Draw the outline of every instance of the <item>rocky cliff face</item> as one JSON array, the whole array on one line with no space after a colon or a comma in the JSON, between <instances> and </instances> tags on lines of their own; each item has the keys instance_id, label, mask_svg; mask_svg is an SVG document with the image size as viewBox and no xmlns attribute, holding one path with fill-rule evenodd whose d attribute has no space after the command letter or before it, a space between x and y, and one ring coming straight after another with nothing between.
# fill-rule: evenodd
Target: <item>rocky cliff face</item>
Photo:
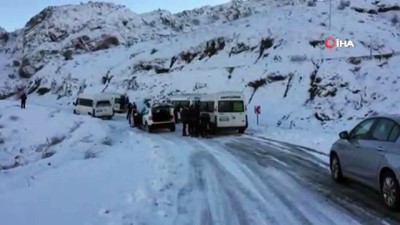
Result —
<instances>
[{"instance_id":1,"label":"rocky cliff face","mask_svg":"<svg viewBox=\"0 0 400 225\"><path fill-rule=\"evenodd\" d=\"M149 40L161 40L166 37L171 37L183 33L191 32L201 27L227 23L265 11L267 7L259 7L267 5L283 5L292 4L300 1L289 0L273 1L257 0L245 1L237 0L227 4L211 7L204 7L175 14L162 10L158 10L140 15L135 13L123 6L110 3L94 2L77 5L69 5L54 7L47 7L28 21L22 30L11 33L0 32L0 52L12 54L13 61L19 61L18 75L23 78L30 78L54 57L64 57L69 60L73 55L105 49L120 45L130 46L137 43Z\"/></svg>"}]
</instances>

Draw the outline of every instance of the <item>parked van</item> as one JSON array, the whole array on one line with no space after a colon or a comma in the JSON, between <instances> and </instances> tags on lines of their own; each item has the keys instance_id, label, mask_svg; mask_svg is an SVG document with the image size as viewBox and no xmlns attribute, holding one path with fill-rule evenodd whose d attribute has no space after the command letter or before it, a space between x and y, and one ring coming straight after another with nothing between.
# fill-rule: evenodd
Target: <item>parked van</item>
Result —
<instances>
[{"instance_id":1,"label":"parked van","mask_svg":"<svg viewBox=\"0 0 400 225\"><path fill-rule=\"evenodd\" d=\"M116 93L102 93L109 96L112 98L112 103L114 110L114 112L119 113L123 113L127 112L127 107L129 103L129 98L126 94Z\"/></svg>"},{"instance_id":2,"label":"parked van","mask_svg":"<svg viewBox=\"0 0 400 225\"><path fill-rule=\"evenodd\" d=\"M110 96L102 94L79 94L75 102L73 103L75 107L74 111L74 114L90 115L93 117L106 118L111 119L114 115L114 110L112 104L112 98L110 98Z\"/></svg>"},{"instance_id":3,"label":"parked van","mask_svg":"<svg viewBox=\"0 0 400 225\"><path fill-rule=\"evenodd\" d=\"M174 109L173 105L164 103L160 103L158 104L154 104L149 107L150 106L145 106L141 112L142 127L146 129L149 133L153 132L153 130L158 129L170 129L171 132L174 132L176 127L175 126Z\"/></svg>"},{"instance_id":4,"label":"parked van","mask_svg":"<svg viewBox=\"0 0 400 225\"><path fill-rule=\"evenodd\" d=\"M184 94L174 95L168 98L169 102L174 106L174 108L180 107L184 107L184 106L188 107L193 104L199 104L201 96L205 96L207 94L198 94L192 93L194 94ZM176 119L176 123L180 121L180 113L178 110L178 112L175 119Z\"/></svg>"},{"instance_id":5,"label":"parked van","mask_svg":"<svg viewBox=\"0 0 400 225\"><path fill-rule=\"evenodd\" d=\"M244 133L248 126L248 121L246 105L244 96L242 92L218 92L220 93L212 94L201 97L200 102L200 107L201 113L208 113L210 116L210 126L212 131L215 132L218 130L227 129L232 129L236 130L240 133Z\"/></svg>"}]
</instances>

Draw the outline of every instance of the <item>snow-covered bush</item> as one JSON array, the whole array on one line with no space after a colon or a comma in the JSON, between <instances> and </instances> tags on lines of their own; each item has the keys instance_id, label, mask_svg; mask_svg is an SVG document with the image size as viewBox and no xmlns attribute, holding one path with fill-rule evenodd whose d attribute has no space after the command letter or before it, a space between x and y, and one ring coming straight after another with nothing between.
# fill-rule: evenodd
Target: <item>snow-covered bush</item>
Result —
<instances>
[{"instance_id":1,"label":"snow-covered bush","mask_svg":"<svg viewBox=\"0 0 400 225\"><path fill-rule=\"evenodd\" d=\"M391 19L392 24L395 25L399 23L400 21L400 20L397 14L395 14Z\"/></svg>"},{"instance_id":2,"label":"snow-covered bush","mask_svg":"<svg viewBox=\"0 0 400 225\"><path fill-rule=\"evenodd\" d=\"M104 146L105 145L112 146L113 142L113 141L110 137L106 137L102 139L101 142Z\"/></svg>"},{"instance_id":3,"label":"snow-covered bush","mask_svg":"<svg viewBox=\"0 0 400 225\"><path fill-rule=\"evenodd\" d=\"M20 119L19 117L15 115L12 115L8 118L12 121L16 121Z\"/></svg>"},{"instance_id":4,"label":"snow-covered bush","mask_svg":"<svg viewBox=\"0 0 400 225\"><path fill-rule=\"evenodd\" d=\"M350 6L350 1L348 0L341 0L339 3L339 4L337 8L339 10L344 10L345 8Z\"/></svg>"},{"instance_id":5,"label":"snow-covered bush","mask_svg":"<svg viewBox=\"0 0 400 225\"><path fill-rule=\"evenodd\" d=\"M84 155L84 159L90 159L98 157L97 156L95 152L89 150L87 151L86 151Z\"/></svg>"},{"instance_id":6,"label":"snow-covered bush","mask_svg":"<svg viewBox=\"0 0 400 225\"><path fill-rule=\"evenodd\" d=\"M62 142L65 138L65 136L52 136L54 137L46 138L46 142L48 146L53 146L58 144Z\"/></svg>"},{"instance_id":7,"label":"snow-covered bush","mask_svg":"<svg viewBox=\"0 0 400 225\"><path fill-rule=\"evenodd\" d=\"M294 55L290 57L290 60L293 62L303 62L307 60L307 56L305 55Z\"/></svg>"}]
</instances>

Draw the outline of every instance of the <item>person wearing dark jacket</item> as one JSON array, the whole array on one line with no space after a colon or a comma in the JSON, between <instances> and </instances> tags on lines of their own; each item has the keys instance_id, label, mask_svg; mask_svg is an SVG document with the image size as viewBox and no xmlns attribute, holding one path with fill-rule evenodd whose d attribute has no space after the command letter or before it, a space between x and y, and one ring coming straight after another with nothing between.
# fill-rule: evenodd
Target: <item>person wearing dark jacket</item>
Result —
<instances>
[{"instance_id":1,"label":"person wearing dark jacket","mask_svg":"<svg viewBox=\"0 0 400 225\"><path fill-rule=\"evenodd\" d=\"M195 137L199 137L200 135L200 108L198 104L196 104L194 108L194 116L195 120L194 127Z\"/></svg>"},{"instance_id":2,"label":"person wearing dark jacket","mask_svg":"<svg viewBox=\"0 0 400 225\"><path fill-rule=\"evenodd\" d=\"M181 111L180 113L181 115L182 129L182 136L188 136L187 133L188 126L188 122L189 110L187 106L184 106Z\"/></svg>"},{"instance_id":3,"label":"person wearing dark jacket","mask_svg":"<svg viewBox=\"0 0 400 225\"><path fill-rule=\"evenodd\" d=\"M24 93L23 93L20 98L21 100L21 109L25 109L26 105L27 95Z\"/></svg>"},{"instance_id":4,"label":"person wearing dark jacket","mask_svg":"<svg viewBox=\"0 0 400 225\"><path fill-rule=\"evenodd\" d=\"M188 116L189 130L189 134L191 137L195 137L195 127L197 122L196 117L196 112L194 106L195 105L191 105L189 108Z\"/></svg>"},{"instance_id":5,"label":"person wearing dark jacket","mask_svg":"<svg viewBox=\"0 0 400 225\"><path fill-rule=\"evenodd\" d=\"M130 123L131 127L133 127L137 126L137 115L138 113L136 107L132 107L131 113L130 117L131 115Z\"/></svg>"},{"instance_id":6,"label":"person wearing dark jacket","mask_svg":"<svg viewBox=\"0 0 400 225\"><path fill-rule=\"evenodd\" d=\"M131 122L131 117L133 108L133 104L131 103L129 103L127 109L127 114L126 118L129 122L130 125Z\"/></svg>"},{"instance_id":7,"label":"person wearing dark jacket","mask_svg":"<svg viewBox=\"0 0 400 225\"><path fill-rule=\"evenodd\" d=\"M201 137L208 137L209 133L210 116L208 113L202 113L200 117L200 133Z\"/></svg>"},{"instance_id":8,"label":"person wearing dark jacket","mask_svg":"<svg viewBox=\"0 0 400 225\"><path fill-rule=\"evenodd\" d=\"M174 107L174 113L175 123L179 123L178 117L178 113L181 108L180 104Z\"/></svg>"}]
</instances>

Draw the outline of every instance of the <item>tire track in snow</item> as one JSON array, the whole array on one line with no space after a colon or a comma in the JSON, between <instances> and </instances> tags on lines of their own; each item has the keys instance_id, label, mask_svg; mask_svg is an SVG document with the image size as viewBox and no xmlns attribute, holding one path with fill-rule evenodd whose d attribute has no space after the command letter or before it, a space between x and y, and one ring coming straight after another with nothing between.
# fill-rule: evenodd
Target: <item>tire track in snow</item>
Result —
<instances>
[{"instance_id":1,"label":"tire track in snow","mask_svg":"<svg viewBox=\"0 0 400 225\"><path fill-rule=\"evenodd\" d=\"M380 207L380 203L379 199L374 199L374 194L368 195L370 192L363 187L356 187L356 189L351 189L338 185L331 181L329 171L321 166L317 163L303 160L303 157L293 157L293 154L289 155L281 154L283 151L272 148L266 144L261 144L245 138L241 138L228 145L232 149L231 152L235 154L246 154L248 158L252 158L252 160L259 160L260 154L256 154L253 152L260 152L264 155L272 155L290 166L291 167L286 169L286 173L288 174L299 183L307 186L314 191L321 194L332 203L337 205L339 209L355 218L364 224L381 224L385 222L392 224L400 224L395 220L399 216L389 212L384 208ZM274 165L275 167L280 165Z\"/></svg>"},{"instance_id":2,"label":"tire track in snow","mask_svg":"<svg viewBox=\"0 0 400 225\"><path fill-rule=\"evenodd\" d=\"M332 220L316 209L313 208L313 213L319 215L309 219L309 214L300 208L302 204L297 204L288 198L295 195L300 196L305 193L296 194L298 193L290 194L297 191L290 190L293 188L288 186L283 181L272 176L268 176L268 173L264 173L267 171L260 171L260 163L264 168L267 162L260 160L256 163L254 161L246 160L243 155L237 158L242 163L242 171L251 182L250 185L256 189L263 199L263 204L270 205L283 210L279 211L272 209L262 211L269 216L273 215L277 221L290 221L296 224L313 224L322 220L324 221L324 224L335 224ZM276 172L278 167L286 171L286 165L282 164L279 160L275 160L271 157L267 157L266 160L270 164L269 168ZM222 149L216 141L211 145L208 143L203 147L231 151L226 148ZM304 203L308 203L308 199L301 199ZM247 169L243 169L244 166Z\"/></svg>"}]
</instances>

